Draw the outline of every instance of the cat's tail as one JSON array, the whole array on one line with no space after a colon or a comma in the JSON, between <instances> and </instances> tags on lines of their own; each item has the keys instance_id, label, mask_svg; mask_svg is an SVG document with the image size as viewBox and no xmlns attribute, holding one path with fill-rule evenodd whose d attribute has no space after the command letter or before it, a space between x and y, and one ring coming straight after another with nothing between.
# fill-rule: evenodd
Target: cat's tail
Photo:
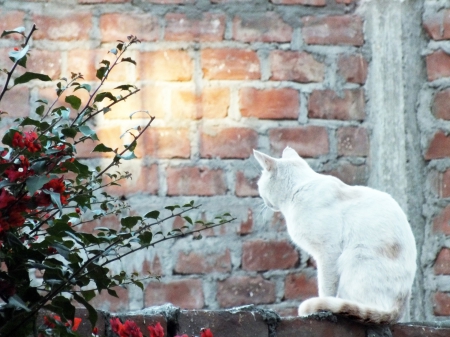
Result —
<instances>
[{"instance_id":1,"label":"cat's tail","mask_svg":"<svg viewBox=\"0 0 450 337\"><path fill-rule=\"evenodd\" d=\"M390 311L384 310L358 303L354 301L333 297L316 297L303 301L299 307L299 316L306 316L323 311L328 311L338 315L341 315L368 324L389 324L398 322L401 317L402 311L400 307L394 308Z\"/></svg>"}]
</instances>

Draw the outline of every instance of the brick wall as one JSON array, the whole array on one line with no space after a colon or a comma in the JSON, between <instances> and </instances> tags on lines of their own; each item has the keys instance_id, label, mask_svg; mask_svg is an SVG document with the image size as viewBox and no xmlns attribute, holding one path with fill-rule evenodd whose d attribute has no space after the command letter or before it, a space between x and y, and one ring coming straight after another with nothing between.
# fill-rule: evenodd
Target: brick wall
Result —
<instances>
[{"instance_id":1,"label":"brick wall","mask_svg":"<svg viewBox=\"0 0 450 337\"><path fill-rule=\"evenodd\" d=\"M149 272L163 276L161 282L146 281L144 292L132 287L127 291L119 289L119 299L103 295L95 300L95 307L116 312L171 302L184 309L217 309L249 304L271 309L282 315L295 315L299 301L317 294L314 260L290 243L282 217L262 209L256 188L259 169L251 155L253 147L278 157L286 145L293 147L319 172L335 175L348 184L368 184L371 173L372 125L367 106L372 101L365 81L370 77L371 45L366 36L365 19L357 0L244 0L0 0L0 30L36 23L39 29L33 40L29 70L47 72L54 79L80 71L88 82L95 82L94 69L117 40L129 34L137 35L142 41L129 55L137 61L137 68L130 64L121 65L111 77L110 87L129 81L142 89L140 93L95 121L100 139L110 147L121 146L117 136L140 121L128 118L130 112L147 109L157 118L137 150L138 159L124 163L121 168L134 174L134 178L109 192L126 198L138 214L172 204L195 200L204 206L195 216L203 217L229 211L238 219L235 223L205 232L203 240L193 241L189 238L161 244L158 248L139 253L113 267L118 270ZM450 316L450 252L449 230L450 164L450 114L445 102L450 93L450 55L446 53L450 27L449 10L442 9L442 2L423 1L423 51L428 78L419 95L417 116L420 127L420 146L412 150L420 152L428 178L418 177L425 190L426 205L417 212L426 218L425 235L417 243L424 249L419 261L423 275L418 277L416 288L426 290L420 310L427 319ZM52 85L38 83L20 87L9 93L0 108L13 113L2 121L2 130L11 124L12 116L26 116L34 111L36 99L52 97ZM8 64L7 52L18 42L4 38L0 43L0 65ZM80 154L93 165L106 162L83 149ZM106 218L101 225L117 225L117 218ZM178 219L168 226L178 227L184 224Z\"/></svg>"}]
</instances>

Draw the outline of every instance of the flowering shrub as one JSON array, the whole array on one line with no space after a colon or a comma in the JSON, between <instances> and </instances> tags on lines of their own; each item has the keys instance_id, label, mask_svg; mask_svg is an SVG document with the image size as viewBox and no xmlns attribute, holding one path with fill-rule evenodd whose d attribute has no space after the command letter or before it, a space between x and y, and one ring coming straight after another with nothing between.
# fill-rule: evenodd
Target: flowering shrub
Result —
<instances>
[{"instance_id":1,"label":"flowering shrub","mask_svg":"<svg viewBox=\"0 0 450 337\"><path fill-rule=\"evenodd\" d=\"M168 206L161 210L153 210L142 216L123 216L130 206L103 191L107 186L118 185L119 180L131 177L127 172L110 173L111 168L116 167L123 161L136 158L134 150L140 137L150 126L154 118L147 113L148 122L128 131L131 142L122 149L113 149L100 142L92 124L96 115L108 113L114 105L137 93L139 89L132 85L121 85L112 92L100 90L111 72L120 62L136 63L124 54L129 47L140 42L135 36L128 36L127 41L119 41L116 47L108 51L113 60L102 60L96 75L98 82L95 87L83 82L83 74L72 73L69 79L64 78L57 81L55 102L39 99L34 117L18 118L2 139L3 146L0 150L0 261L2 265L0 272L0 297L6 303L0 307L0 336L26 336L33 331L41 336L75 336L79 321L74 317L76 304L84 306L88 310L90 323L94 326L98 315L89 302L98 293L106 290L111 296L118 296L112 288L120 285L135 284L143 289L142 277L122 272L115 274L108 268L109 264L127 255L169 239L198 232L207 227L217 226L232 220L228 213L217 217L212 221L193 221L186 213L198 208L193 202L183 205ZM16 67L25 67L30 53L29 40L37 27L33 27L27 36L23 27L3 32L2 37L11 34L21 34L24 38L23 43L8 54L13 64L10 70L5 70L6 80L0 93L0 100L17 85L33 80L52 81L47 75L26 72L12 80ZM92 151L107 153L113 159L104 167L91 168L77 157L77 146L86 141L94 141ZM94 232L82 232L81 225L95 221L107 215L122 215L119 230L99 226ZM160 224L175 217L183 217L188 225L180 229L163 233ZM117 332L129 336L141 336L134 324L125 322ZM53 312L55 316L46 318L42 327L34 326L38 311L43 308ZM58 106L57 102L64 92L66 105ZM85 102L77 96L82 91L89 93ZM149 332L156 336L162 332L155 327ZM42 276L38 281L34 275L38 271ZM0 115L8 113L1 110ZM194 238L202 237L198 233Z\"/></svg>"},{"instance_id":2,"label":"flowering shrub","mask_svg":"<svg viewBox=\"0 0 450 337\"><path fill-rule=\"evenodd\" d=\"M119 318L115 317L110 320L111 328L114 333L120 337L144 337L140 329L135 322L130 320L126 320L125 323L122 323ZM149 337L164 337L164 329L158 321L157 323L149 326L147 328L149 332ZM200 332L200 337L213 337L212 331L208 328L202 328ZM190 337L186 334L174 337Z\"/></svg>"}]
</instances>

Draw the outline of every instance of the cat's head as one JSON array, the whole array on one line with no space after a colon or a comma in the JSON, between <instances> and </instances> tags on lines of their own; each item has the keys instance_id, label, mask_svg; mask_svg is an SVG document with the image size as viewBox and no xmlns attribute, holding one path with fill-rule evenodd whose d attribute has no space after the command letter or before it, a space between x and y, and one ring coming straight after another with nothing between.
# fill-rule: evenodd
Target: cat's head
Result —
<instances>
[{"instance_id":1,"label":"cat's head","mask_svg":"<svg viewBox=\"0 0 450 337\"><path fill-rule=\"evenodd\" d=\"M262 173L258 183L258 190L261 197L269 208L275 211L279 211L289 194L290 188L302 173L305 170L310 171L309 165L299 156L295 150L287 146L284 150L281 158L274 158L256 150L253 150L255 158L262 168Z\"/></svg>"}]
</instances>

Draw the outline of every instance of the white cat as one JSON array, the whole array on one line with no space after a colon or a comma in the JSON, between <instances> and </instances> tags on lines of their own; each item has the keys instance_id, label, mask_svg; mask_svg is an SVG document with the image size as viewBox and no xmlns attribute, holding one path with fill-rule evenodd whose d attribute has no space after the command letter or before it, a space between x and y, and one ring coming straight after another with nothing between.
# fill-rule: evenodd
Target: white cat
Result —
<instances>
[{"instance_id":1,"label":"white cat","mask_svg":"<svg viewBox=\"0 0 450 337\"><path fill-rule=\"evenodd\" d=\"M405 214L395 200L388 194L363 186L349 186L334 177L317 173L292 149L287 146L279 160L254 150L255 157L264 170L258 182L259 192L266 205L275 211L279 211L285 216L288 232L293 242L313 256L317 264L319 297L308 299L299 306L299 316L305 316L322 311L328 311L369 323L390 323L409 320L409 301L416 268L416 249L415 240Z\"/></svg>"}]
</instances>

